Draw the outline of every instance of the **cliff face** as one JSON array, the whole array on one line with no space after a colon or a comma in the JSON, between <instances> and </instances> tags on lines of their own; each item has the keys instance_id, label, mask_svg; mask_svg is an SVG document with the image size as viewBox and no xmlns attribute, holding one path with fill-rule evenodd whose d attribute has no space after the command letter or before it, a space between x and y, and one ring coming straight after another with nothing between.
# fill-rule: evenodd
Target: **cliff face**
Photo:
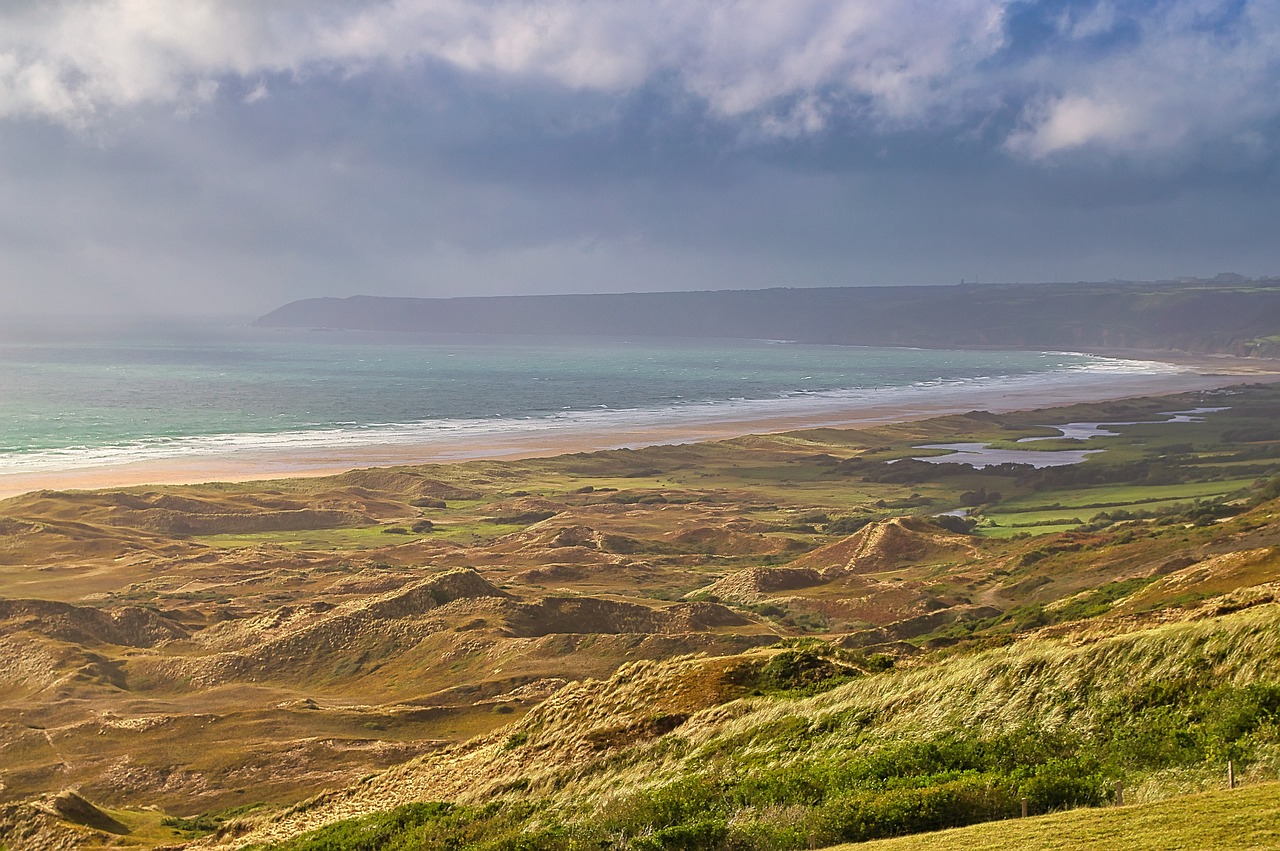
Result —
<instances>
[{"instance_id":1,"label":"cliff face","mask_svg":"<svg viewBox=\"0 0 1280 851\"><path fill-rule=\"evenodd\" d=\"M259 326L358 330L565 335L588 334L782 339L821 344L1036 348L1140 348L1271 356L1280 350L1280 282L1271 280L1225 285L1167 283L995 285L797 289L433 299L368 297L308 299L288 304L257 320Z\"/></svg>"}]
</instances>

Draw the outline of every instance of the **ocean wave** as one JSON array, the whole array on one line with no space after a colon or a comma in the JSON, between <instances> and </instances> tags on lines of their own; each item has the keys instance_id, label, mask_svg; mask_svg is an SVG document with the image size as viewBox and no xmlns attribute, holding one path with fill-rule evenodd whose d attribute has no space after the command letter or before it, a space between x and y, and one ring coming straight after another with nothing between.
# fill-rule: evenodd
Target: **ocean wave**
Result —
<instances>
[{"instance_id":1,"label":"ocean wave","mask_svg":"<svg viewBox=\"0 0 1280 851\"><path fill-rule=\"evenodd\" d=\"M147 461L226 457L247 452L284 453L323 452L330 455L349 449L422 445L442 448L491 440L514 441L530 435L607 433L623 435L629 430L705 425L781 417L808 418L813 426L824 425L823 415L830 415L833 423L861 407L930 404L962 407L975 390L999 390L1002 394L1042 388L1064 390L1105 377L1166 375L1189 371L1166 363L1049 352L1053 356L1091 357L1086 363L1062 365L1042 373L922 380L906 386L821 390L793 390L768 398L705 401L677 400L653 408L596 408L507 417L443 419L428 419L399 423L347 423L284 431L152 437L95 446L82 445L14 452L0 452L0 474L57 471L117 465Z\"/></svg>"}]
</instances>

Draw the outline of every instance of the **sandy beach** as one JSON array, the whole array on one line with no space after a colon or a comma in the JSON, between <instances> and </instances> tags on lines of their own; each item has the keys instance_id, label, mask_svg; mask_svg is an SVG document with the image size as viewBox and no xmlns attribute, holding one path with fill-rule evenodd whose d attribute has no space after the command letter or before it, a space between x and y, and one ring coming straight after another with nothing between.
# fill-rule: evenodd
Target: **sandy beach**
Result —
<instances>
[{"instance_id":1,"label":"sandy beach","mask_svg":"<svg viewBox=\"0 0 1280 851\"><path fill-rule=\"evenodd\" d=\"M558 426L478 439L473 436L451 435L420 442L320 448L214 452L68 469L0 473L0 498L40 489L93 489L154 484L188 484L217 481L253 481L332 474L364 467L552 456L567 453L724 439L748 434L773 433L816 427L852 427L914 420L973 410L1004 412L1075 403L1213 389L1249 382L1280 380L1280 363L1227 357L1171 356L1165 353L1112 351L1099 354L1176 363L1185 371L1144 374L1095 375L1070 387L938 387L907 401L899 397L887 404L872 403L819 411L783 412L745 417L722 411L717 417L662 424L603 430L579 424Z\"/></svg>"}]
</instances>

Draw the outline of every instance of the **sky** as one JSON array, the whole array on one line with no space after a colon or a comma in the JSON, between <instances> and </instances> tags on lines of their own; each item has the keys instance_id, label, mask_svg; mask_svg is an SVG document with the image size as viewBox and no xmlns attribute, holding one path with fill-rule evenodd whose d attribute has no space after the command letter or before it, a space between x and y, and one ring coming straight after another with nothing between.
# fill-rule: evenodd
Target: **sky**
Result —
<instances>
[{"instance_id":1,"label":"sky","mask_svg":"<svg viewBox=\"0 0 1280 851\"><path fill-rule=\"evenodd\" d=\"M1280 273L1280 0L322 0L3 0L0 7L0 311L6 314L258 314L296 298L361 294L435 296L815 286L948 284L969 281L1070 281Z\"/></svg>"}]
</instances>

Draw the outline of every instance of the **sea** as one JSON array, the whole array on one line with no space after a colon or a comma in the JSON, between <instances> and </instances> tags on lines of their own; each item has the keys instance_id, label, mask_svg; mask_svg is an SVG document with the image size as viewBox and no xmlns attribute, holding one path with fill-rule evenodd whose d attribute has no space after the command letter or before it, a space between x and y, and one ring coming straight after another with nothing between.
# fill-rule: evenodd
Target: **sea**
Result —
<instances>
[{"instance_id":1,"label":"sea","mask_svg":"<svg viewBox=\"0 0 1280 851\"><path fill-rule=\"evenodd\" d=\"M473 442L560 430L603 431L776 416L809 416L865 405L887 405L970 389L1071 386L1104 375L1143 375L1179 369L1170 365L1066 352L975 351L807 345L784 341L756 340L428 335L265 329L244 325L90 334L52 342L40 339L0 340L0 474L74 470L87 467L250 451L430 444L448 440Z\"/></svg>"}]
</instances>

